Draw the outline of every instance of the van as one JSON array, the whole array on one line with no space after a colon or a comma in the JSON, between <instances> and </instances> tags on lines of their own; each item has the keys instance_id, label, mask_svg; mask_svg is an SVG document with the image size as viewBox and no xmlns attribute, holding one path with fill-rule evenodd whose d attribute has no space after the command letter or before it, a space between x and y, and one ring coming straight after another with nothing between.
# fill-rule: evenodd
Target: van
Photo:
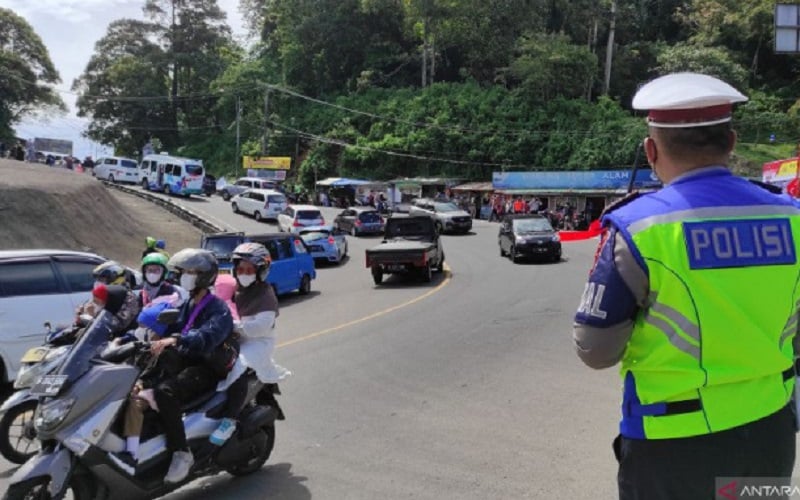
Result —
<instances>
[{"instance_id":1,"label":"van","mask_svg":"<svg viewBox=\"0 0 800 500\"><path fill-rule=\"evenodd\" d=\"M201 160L173 156L166 154L151 154L144 157L139 166L138 181L145 190L160 191L166 194L176 194L188 197L193 194L203 194L203 182L205 172Z\"/></svg>"},{"instance_id":2,"label":"van","mask_svg":"<svg viewBox=\"0 0 800 500\"><path fill-rule=\"evenodd\" d=\"M136 161L130 158L118 157L101 157L95 163L93 174L96 178L114 183L117 182L138 183L138 166Z\"/></svg>"},{"instance_id":3,"label":"van","mask_svg":"<svg viewBox=\"0 0 800 500\"><path fill-rule=\"evenodd\" d=\"M231 206L234 213L243 213L254 217L256 221L267 220L276 220L279 214L287 208L287 201L285 196L281 193L277 191L268 189L250 189L234 196L231 200Z\"/></svg>"}]
</instances>

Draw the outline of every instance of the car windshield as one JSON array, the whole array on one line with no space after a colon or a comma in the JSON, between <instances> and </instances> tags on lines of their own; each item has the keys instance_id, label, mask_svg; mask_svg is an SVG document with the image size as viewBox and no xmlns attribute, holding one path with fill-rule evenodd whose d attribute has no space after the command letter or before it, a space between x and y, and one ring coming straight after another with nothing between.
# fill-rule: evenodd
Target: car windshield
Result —
<instances>
[{"instance_id":1,"label":"car windshield","mask_svg":"<svg viewBox=\"0 0 800 500\"><path fill-rule=\"evenodd\" d=\"M129 168L137 168L137 166L136 162L129 160L121 160L120 162L121 166Z\"/></svg>"},{"instance_id":2,"label":"car windshield","mask_svg":"<svg viewBox=\"0 0 800 500\"><path fill-rule=\"evenodd\" d=\"M240 244L242 240L241 237L235 236L236 237L213 238L208 238L204 241L203 248L214 253L217 258L229 258L234 249Z\"/></svg>"},{"instance_id":3,"label":"car windshield","mask_svg":"<svg viewBox=\"0 0 800 500\"><path fill-rule=\"evenodd\" d=\"M185 167L186 173L189 175L202 175L203 173L203 169L201 165L191 164L186 164Z\"/></svg>"},{"instance_id":4,"label":"car windshield","mask_svg":"<svg viewBox=\"0 0 800 500\"><path fill-rule=\"evenodd\" d=\"M395 221L389 224L386 231L388 237L404 237L402 238L415 237L422 238L424 235L432 233L434 230L432 226L426 227L427 225L420 221Z\"/></svg>"},{"instance_id":5,"label":"car windshield","mask_svg":"<svg viewBox=\"0 0 800 500\"><path fill-rule=\"evenodd\" d=\"M317 219L321 218L321 213L318 211L305 210L301 210L297 212L296 219L309 220Z\"/></svg>"},{"instance_id":6,"label":"car windshield","mask_svg":"<svg viewBox=\"0 0 800 500\"><path fill-rule=\"evenodd\" d=\"M309 242L321 239L325 239L329 237L330 233L327 231L318 230L320 231L314 231L302 232L300 235L305 242Z\"/></svg>"},{"instance_id":7,"label":"car windshield","mask_svg":"<svg viewBox=\"0 0 800 500\"><path fill-rule=\"evenodd\" d=\"M363 212L359 215L359 219L363 222L369 223L378 222L380 221L380 215L376 212Z\"/></svg>"},{"instance_id":8,"label":"car windshield","mask_svg":"<svg viewBox=\"0 0 800 500\"><path fill-rule=\"evenodd\" d=\"M553 231L552 225L545 219L535 218L533 219L520 219L514 220L513 224L515 231L522 233L531 232L538 232Z\"/></svg>"},{"instance_id":9,"label":"car windshield","mask_svg":"<svg viewBox=\"0 0 800 500\"><path fill-rule=\"evenodd\" d=\"M79 339L57 371L58 375L66 375L69 383L76 381L89 370L91 360L98 357L107 344L111 333L115 315L104 309L99 313Z\"/></svg>"},{"instance_id":10,"label":"car windshield","mask_svg":"<svg viewBox=\"0 0 800 500\"><path fill-rule=\"evenodd\" d=\"M461 211L455 204L451 203L434 203L434 210L437 212L446 212Z\"/></svg>"}]
</instances>

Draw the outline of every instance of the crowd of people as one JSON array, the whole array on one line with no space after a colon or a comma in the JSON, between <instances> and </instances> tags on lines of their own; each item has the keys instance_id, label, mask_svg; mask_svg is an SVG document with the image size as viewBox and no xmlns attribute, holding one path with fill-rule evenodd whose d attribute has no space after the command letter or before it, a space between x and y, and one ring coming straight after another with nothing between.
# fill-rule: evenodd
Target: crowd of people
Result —
<instances>
[{"instance_id":1,"label":"crowd of people","mask_svg":"<svg viewBox=\"0 0 800 500\"><path fill-rule=\"evenodd\" d=\"M78 158L71 155L66 155L36 151L34 147L33 141L28 141L24 144L21 140L9 147L5 142L0 141L0 158L32 163L41 163L53 167L60 167L79 172L94 169L95 163L92 156L86 156L82 161Z\"/></svg>"}]
</instances>

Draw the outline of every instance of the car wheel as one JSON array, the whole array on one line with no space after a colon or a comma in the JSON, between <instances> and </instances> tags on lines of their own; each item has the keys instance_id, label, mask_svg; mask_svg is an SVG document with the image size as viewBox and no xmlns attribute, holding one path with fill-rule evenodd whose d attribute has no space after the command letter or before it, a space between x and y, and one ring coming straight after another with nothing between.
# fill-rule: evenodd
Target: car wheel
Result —
<instances>
[{"instance_id":1,"label":"car wheel","mask_svg":"<svg viewBox=\"0 0 800 500\"><path fill-rule=\"evenodd\" d=\"M502 243L498 241L500 254L501 257L505 257L506 255L505 251L503 249Z\"/></svg>"},{"instance_id":2,"label":"car wheel","mask_svg":"<svg viewBox=\"0 0 800 500\"><path fill-rule=\"evenodd\" d=\"M350 233L353 237L357 237L358 234L355 226L352 226L350 232Z\"/></svg>"},{"instance_id":3,"label":"car wheel","mask_svg":"<svg viewBox=\"0 0 800 500\"><path fill-rule=\"evenodd\" d=\"M434 270L435 272L440 273L444 271L445 256L443 252L441 256L441 257L435 269Z\"/></svg>"},{"instance_id":4,"label":"car wheel","mask_svg":"<svg viewBox=\"0 0 800 500\"><path fill-rule=\"evenodd\" d=\"M308 295L311 290L311 279L308 274L304 274L299 288L299 293L302 295Z\"/></svg>"},{"instance_id":5,"label":"car wheel","mask_svg":"<svg viewBox=\"0 0 800 500\"><path fill-rule=\"evenodd\" d=\"M239 208L238 210L238 206L235 202L231 204L232 210L235 213L240 213Z\"/></svg>"},{"instance_id":6,"label":"car wheel","mask_svg":"<svg viewBox=\"0 0 800 500\"><path fill-rule=\"evenodd\" d=\"M262 216L260 212L258 211L257 210L254 214L254 219L258 222L262 222Z\"/></svg>"},{"instance_id":7,"label":"car wheel","mask_svg":"<svg viewBox=\"0 0 800 500\"><path fill-rule=\"evenodd\" d=\"M422 278L423 282L430 283L432 280L433 275L432 272L432 267L430 263L428 263L422 270Z\"/></svg>"},{"instance_id":8,"label":"car wheel","mask_svg":"<svg viewBox=\"0 0 800 500\"><path fill-rule=\"evenodd\" d=\"M342 258L348 257L347 256L348 250L348 246L346 242L345 243L344 250Z\"/></svg>"},{"instance_id":9,"label":"car wheel","mask_svg":"<svg viewBox=\"0 0 800 500\"><path fill-rule=\"evenodd\" d=\"M439 223L437 220L436 225L436 229L439 234L443 234L444 230L443 226L440 221Z\"/></svg>"},{"instance_id":10,"label":"car wheel","mask_svg":"<svg viewBox=\"0 0 800 500\"><path fill-rule=\"evenodd\" d=\"M171 190L169 186L170 185L165 184L163 188L163 192L165 195L169 195L171 194Z\"/></svg>"},{"instance_id":11,"label":"car wheel","mask_svg":"<svg viewBox=\"0 0 800 500\"><path fill-rule=\"evenodd\" d=\"M560 262L561 260L562 255L559 251L559 253L556 253L553 257L553 262Z\"/></svg>"},{"instance_id":12,"label":"car wheel","mask_svg":"<svg viewBox=\"0 0 800 500\"><path fill-rule=\"evenodd\" d=\"M143 179L141 183L141 185L142 189L146 191L149 190L149 184L147 180L148 179Z\"/></svg>"},{"instance_id":13,"label":"car wheel","mask_svg":"<svg viewBox=\"0 0 800 500\"><path fill-rule=\"evenodd\" d=\"M509 256L510 260L514 263L518 262L515 246L512 245L509 250Z\"/></svg>"},{"instance_id":14,"label":"car wheel","mask_svg":"<svg viewBox=\"0 0 800 500\"><path fill-rule=\"evenodd\" d=\"M227 191L223 191L222 193L222 197L224 201L228 201L231 199L231 195Z\"/></svg>"},{"instance_id":15,"label":"car wheel","mask_svg":"<svg viewBox=\"0 0 800 500\"><path fill-rule=\"evenodd\" d=\"M380 268L373 268L371 272L375 285L379 285L382 283L383 277L383 273Z\"/></svg>"},{"instance_id":16,"label":"car wheel","mask_svg":"<svg viewBox=\"0 0 800 500\"><path fill-rule=\"evenodd\" d=\"M113 175L109 175L108 180L111 183L115 183L115 179Z\"/></svg>"}]
</instances>

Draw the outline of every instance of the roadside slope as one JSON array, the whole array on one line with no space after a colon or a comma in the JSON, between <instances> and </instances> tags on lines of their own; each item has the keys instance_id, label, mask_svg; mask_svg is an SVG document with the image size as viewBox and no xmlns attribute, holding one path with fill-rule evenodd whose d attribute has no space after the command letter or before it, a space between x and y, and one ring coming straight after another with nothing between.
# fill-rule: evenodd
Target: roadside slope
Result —
<instances>
[{"instance_id":1,"label":"roadside slope","mask_svg":"<svg viewBox=\"0 0 800 500\"><path fill-rule=\"evenodd\" d=\"M0 160L0 250L44 248L66 249L94 252L138 268L146 235L167 240L167 249L171 254L182 248L199 246L201 233L197 228L166 210L134 196L106 188L92 176L62 169L8 160Z\"/></svg>"}]
</instances>

